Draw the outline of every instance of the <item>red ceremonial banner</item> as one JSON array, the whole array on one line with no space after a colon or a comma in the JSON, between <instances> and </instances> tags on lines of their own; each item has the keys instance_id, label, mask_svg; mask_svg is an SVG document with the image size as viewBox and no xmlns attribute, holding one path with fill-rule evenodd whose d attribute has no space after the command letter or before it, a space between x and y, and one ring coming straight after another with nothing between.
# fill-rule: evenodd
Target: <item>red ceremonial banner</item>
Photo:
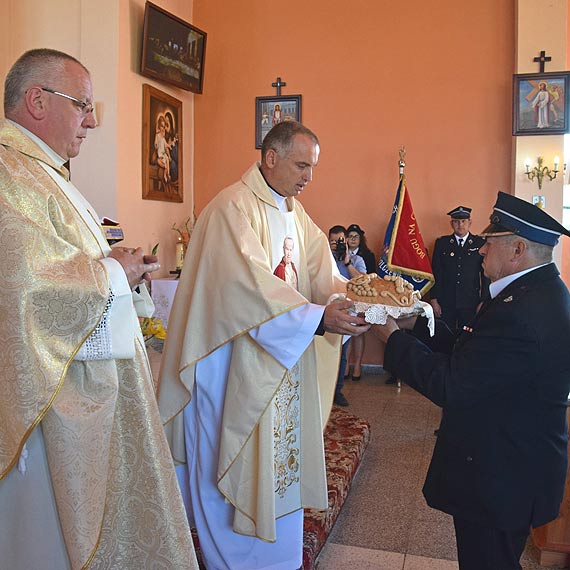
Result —
<instances>
[{"instance_id":1,"label":"red ceremonial banner","mask_svg":"<svg viewBox=\"0 0 570 570\"><path fill-rule=\"evenodd\" d=\"M429 282L422 287L422 295L433 285L434 279L430 260L423 241L417 220L416 220L404 177L402 175L398 191L394 211L394 223L391 234L387 258L387 265L390 270L419 279L424 279Z\"/></svg>"}]
</instances>

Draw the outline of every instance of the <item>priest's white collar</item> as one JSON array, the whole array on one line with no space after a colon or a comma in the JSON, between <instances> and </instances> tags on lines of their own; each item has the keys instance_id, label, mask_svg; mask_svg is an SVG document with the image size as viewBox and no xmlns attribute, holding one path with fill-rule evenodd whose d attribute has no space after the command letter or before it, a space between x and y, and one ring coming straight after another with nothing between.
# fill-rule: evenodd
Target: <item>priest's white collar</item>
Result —
<instances>
[{"instance_id":1,"label":"priest's white collar","mask_svg":"<svg viewBox=\"0 0 570 570\"><path fill-rule=\"evenodd\" d=\"M286 202L287 198L277 193L272 187L268 185L269 188L271 192L274 197L276 204L278 208L281 212L288 212L288 208Z\"/></svg>"},{"instance_id":2,"label":"priest's white collar","mask_svg":"<svg viewBox=\"0 0 570 570\"><path fill-rule=\"evenodd\" d=\"M19 129L27 136L35 142L48 156L59 169L67 161L58 154L41 139L36 135L21 125L9 119L7 119L10 123Z\"/></svg>"},{"instance_id":3,"label":"priest's white collar","mask_svg":"<svg viewBox=\"0 0 570 570\"><path fill-rule=\"evenodd\" d=\"M258 168L261 175L264 181L274 197L276 205L281 212L288 212L289 210L286 201L287 197L281 195L270 185L265 177L258 162Z\"/></svg>"}]
</instances>

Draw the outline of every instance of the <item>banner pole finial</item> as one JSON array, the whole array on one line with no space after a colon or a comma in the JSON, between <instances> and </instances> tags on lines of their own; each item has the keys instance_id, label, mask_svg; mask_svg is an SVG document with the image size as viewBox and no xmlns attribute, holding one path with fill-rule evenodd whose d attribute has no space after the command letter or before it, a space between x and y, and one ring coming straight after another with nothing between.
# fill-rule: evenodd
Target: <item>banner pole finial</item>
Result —
<instances>
[{"instance_id":1,"label":"banner pole finial","mask_svg":"<svg viewBox=\"0 0 570 570\"><path fill-rule=\"evenodd\" d=\"M399 173L401 177L404 173L404 169L406 165L405 160L406 150L404 145L401 145L399 149L399 163L398 161L399 169Z\"/></svg>"}]
</instances>

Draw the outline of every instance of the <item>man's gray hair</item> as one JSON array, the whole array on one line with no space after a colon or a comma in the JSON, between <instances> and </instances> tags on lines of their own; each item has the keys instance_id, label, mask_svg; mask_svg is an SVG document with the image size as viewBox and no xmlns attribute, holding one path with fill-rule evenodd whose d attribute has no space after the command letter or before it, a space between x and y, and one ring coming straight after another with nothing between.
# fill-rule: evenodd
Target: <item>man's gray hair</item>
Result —
<instances>
[{"instance_id":1,"label":"man's gray hair","mask_svg":"<svg viewBox=\"0 0 570 570\"><path fill-rule=\"evenodd\" d=\"M47 82L62 75L66 61L72 61L78 64L89 74L88 70L76 58L58 50L43 48L26 51L13 65L5 78L4 101L4 112L7 117L15 110L24 97L27 90L33 86L48 87Z\"/></svg>"},{"instance_id":2,"label":"man's gray hair","mask_svg":"<svg viewBox=\"0 0 570 570\"><path fill-rule=\"evenodd\" d=\"M511 235L501 236L511 243L521 240L525 243L528 253L532 258L536 264L544 264L552 262L554 246L532 241L517 234L513 234Z\"/></svg>"},{"instance_id":3,"label":"man's gray hair","mask_svg":"<svg viewBox=\"0 0 570 570\"><path fill-rule=\"evenodd\" d=\"M547 263L552 262L553 258L553 252L554 246L537 242L534 242L524 238L520 239L525 239L528 248L538 263Z\"/></svg>"},{"instance_id":4,"label":"man's gray hair","mask_svg":"<svg viewBox=\"0 0 570 570\"><path fill-rule=\"evenodd\" d=\"M272 128L263 140L261 152L262 161L264 161L268 151L272 149L282 156L287 156L291 148L293 140L296 135L305 135L312 139L316 145L319 145L319 141L316 135L309 129L297 121L286 120L279 123Z\"/></svg>"}]
</instances>

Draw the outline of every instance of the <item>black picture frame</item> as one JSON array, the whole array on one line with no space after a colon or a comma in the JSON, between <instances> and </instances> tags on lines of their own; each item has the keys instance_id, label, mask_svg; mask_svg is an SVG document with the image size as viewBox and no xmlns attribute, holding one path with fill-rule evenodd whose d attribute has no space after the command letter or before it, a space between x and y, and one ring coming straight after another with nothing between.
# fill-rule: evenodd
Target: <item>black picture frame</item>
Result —
<instances>
[{"instance_id":1,"label":"black picture frame","mask_svg":"<svg viewBox=\"0 0 570 570\"><path fill-rule=\"evenodd\" d=\"M152 3L147 1L145 5L141 65L141 74L198 94L203 93L204 67L207 33L201 30Z\"/></svg>"},{"instance_id":2,"label":"black picture frame","mask_svg":"<svg viewBox=\"0 0 570 570\"><path fill-rule=\"evenodd\" d=\"M550 73L518 74L513 75L513 128L512 132L514 136L564 134L569 132L570 76L570 72L548 72Z\"/></svg>"},{"instance_id":3,"label":"black picture frame","mask_svg":"<svg viewBox=\"0 0 570 570\"><path fill-rule=\"evenodd\" d=\"M293 120L301 122L301 116L302 95L289 95L285 96L272 96L256 97L255 130L255 149L261 148L263 140L271 128L276 124L285 120Z\"/></svg>"}]
</instances>

